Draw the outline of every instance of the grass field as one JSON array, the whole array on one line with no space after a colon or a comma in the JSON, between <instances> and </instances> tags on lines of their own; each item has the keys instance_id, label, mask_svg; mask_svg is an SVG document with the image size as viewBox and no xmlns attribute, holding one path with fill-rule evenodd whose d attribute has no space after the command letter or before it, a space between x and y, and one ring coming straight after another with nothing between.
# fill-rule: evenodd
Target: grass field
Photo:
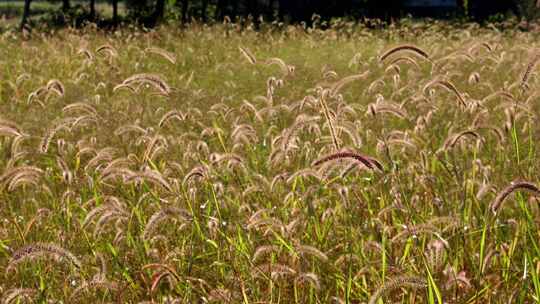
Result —
<instances>
[{"instance_id":1,"label":"grass field","mask_svg":"<svg viewBox=\"0 0 540 304\"><path fill-rule=\"evenodd\" d=\"M539 191L539 84L535 66L540 58L538 34L469 25L418 22L376 31L337 21L329 30L263 26L260 31L240 30L234 25L192 26L184 31L168 27L149 32L123 29L107 34L89 28L44 34L33 32L30 40L8 32L0 38L0 290L4 303L110 303L532 303L540 300Z\"/></svg>"}]
</instances>

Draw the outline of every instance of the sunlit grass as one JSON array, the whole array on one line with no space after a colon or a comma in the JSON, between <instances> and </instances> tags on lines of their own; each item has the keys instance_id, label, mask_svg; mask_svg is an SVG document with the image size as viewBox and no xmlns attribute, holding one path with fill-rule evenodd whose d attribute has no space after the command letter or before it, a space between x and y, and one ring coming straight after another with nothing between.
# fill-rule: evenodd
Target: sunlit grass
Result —
<instances>
[{"instance_id":1,"label":"sunlit grass","mask_svg":"<svg viewBox=\"0 0 540 304\"><path fill-rule=\"evenodd\" d=\"M374 31L342 21L327 30L262 25L260 32L230 24L210 26L192 25L184 31L170 26L147 32L121 28L112 33L66 29L53 34L33 32L30 40L9 32L3 35L0 50L0 217L0 292L5 300L35 301L147 303L379 303L383 302L440 303L534 302L540 295L538 229L538 152L535 145L539 138L536 60L538 35L511 30L500 32L471 25L414 22L407 26ZM380 56L398 46L387 58Z\"/></svg>"}]
</instances>

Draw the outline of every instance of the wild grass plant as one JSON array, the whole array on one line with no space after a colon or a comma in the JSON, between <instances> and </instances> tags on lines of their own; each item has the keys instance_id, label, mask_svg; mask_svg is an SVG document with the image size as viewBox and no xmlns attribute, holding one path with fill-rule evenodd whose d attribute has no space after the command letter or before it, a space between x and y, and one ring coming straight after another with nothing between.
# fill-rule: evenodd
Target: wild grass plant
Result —
<instances>
[{"instance_id":1,"label":"wild grass plant","mask_svg":"<svg viewBox=\"0 0 540 304\"><path fill-rule=\"evenodd\" d=\"M258 31L232 24L206 26L194 24L185 29L165 27L152 31L121 29L109 34L90 28L44 33L33 32L30 39L8 32L0 38L0 294L4 303L42 302L87 303L352 303L530 303L540 300L539 193L539 84L536 68L540 52L537 33L434 22L375 30L340 21L328 29L263 24Z\"/></svg>"}]
</instances>

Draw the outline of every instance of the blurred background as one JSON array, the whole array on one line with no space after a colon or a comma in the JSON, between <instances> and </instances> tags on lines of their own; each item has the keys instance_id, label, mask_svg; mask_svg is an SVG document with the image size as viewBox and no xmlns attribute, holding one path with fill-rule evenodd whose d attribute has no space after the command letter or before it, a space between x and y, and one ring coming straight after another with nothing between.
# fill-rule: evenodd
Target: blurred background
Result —
<instances>
[{"instance_id":1,"label":"blurred background","mask_svg":"<svg viewBox=\"0 0 540 304\"><path fill-rule=\"evenodd\" d=\"M365 21L370 18L387 24L404 17L424 17L480 21L498 21L510 18L515 18L529 22L540 16L540 1L534 0L122 0L1 0L0 5L0 14L3 25L18 24L24 27L28 22L36 24L44 23L62 26L67 25L78 26L90 21L101 26L115 26L121 23L135 23L150 27L164 21L186 23L194 21L205 22L221 22L227 19L233 21L252 20L255 25L262 21L274 21L288 23L299 23L304 22L308 25L316 19L322 23L333 18L345 18Z\"/></svg>"}]
</instances>

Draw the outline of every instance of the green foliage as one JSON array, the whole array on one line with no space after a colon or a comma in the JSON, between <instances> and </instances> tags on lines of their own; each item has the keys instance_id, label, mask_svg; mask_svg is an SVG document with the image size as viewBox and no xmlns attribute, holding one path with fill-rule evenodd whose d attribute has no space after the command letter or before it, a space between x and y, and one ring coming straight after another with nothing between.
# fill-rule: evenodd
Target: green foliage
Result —
<instances>
[{"instance_id":1,"label":"green foliage","mask_svg":"<svg viewBox=\"0 0 540 304\"><path fill-rule=\"evenodd\" d=\"M536 0L515 0L517 3L519 11L521 15L524 19L528 21L532 21L538 19L540 16L540 8L538 5L539 2Z\"/></svg>"}]
</instances>

